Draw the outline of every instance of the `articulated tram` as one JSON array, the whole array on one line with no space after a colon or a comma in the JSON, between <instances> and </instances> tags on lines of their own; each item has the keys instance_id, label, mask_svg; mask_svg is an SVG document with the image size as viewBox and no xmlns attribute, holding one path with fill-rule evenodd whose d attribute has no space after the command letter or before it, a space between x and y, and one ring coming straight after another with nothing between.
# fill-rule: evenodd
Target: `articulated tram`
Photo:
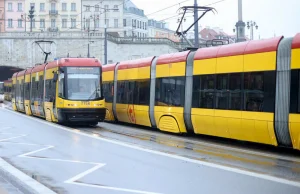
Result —
<instances>
[{"instance_id":1,"label":"articulated tram","mask_svg":"<svg viewBox=\"0 0 300 194\"><path fill-rule=\"evenodd\" d=\"M12 76L13 93L12 91L12 105L14 110L38 117L44 118L48 121L69 124L71 123L76 124L95 125L99 122L104 120L105 116L105 102L102 90L102 68L100 63L97 59L89 58L63 58L58 60L39 65L16 73Z\"/></svg>"},{"instance_id":2,"label":"articulated tram","mask_svg":"<svg viewBox=\"0 0 300 194\"><path fill-rule=\"evenodd\" d=\"M221 137L278 146L288 147L300 150L300 33L292 38L277 37L271 39L251 41L215 47L201 48L194 52L190 51L161 55L161 56L121 62L103 66L103 86L106 103L106 121L118 121L157 128L163 131L175 133L191 133Z\"/></svg>"}]
</instances>

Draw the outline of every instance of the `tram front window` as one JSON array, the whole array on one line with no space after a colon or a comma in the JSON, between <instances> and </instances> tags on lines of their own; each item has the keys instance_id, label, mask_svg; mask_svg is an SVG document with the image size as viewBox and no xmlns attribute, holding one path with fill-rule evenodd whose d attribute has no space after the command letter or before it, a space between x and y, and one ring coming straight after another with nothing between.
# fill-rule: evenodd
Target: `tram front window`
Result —
<instances>
[{"instance_id":1,"label":"tram front window","mask_svg":"<svg viewBox=\"0 0 300 194\"><path fill-rule=\"evenodd\" d=\"M67 89L66 95L67 99L72 100L95 100L100 98L101 97L100 76L100 68L88 67L68 67L67 70L67 85L66 89Z\"/></svg>"}]
</instances>

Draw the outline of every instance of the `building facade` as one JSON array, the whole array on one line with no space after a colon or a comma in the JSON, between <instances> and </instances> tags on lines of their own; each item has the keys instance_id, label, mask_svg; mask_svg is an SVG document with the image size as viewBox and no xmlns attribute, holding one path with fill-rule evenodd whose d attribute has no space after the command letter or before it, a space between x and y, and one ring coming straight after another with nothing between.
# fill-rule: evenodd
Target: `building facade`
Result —
<instances>
[{"instance_id":1,"label":"building facade","mask_svg":"<svg viewBox=\"0 0 300 194\"><path fill-rule=\"evenodd\" d=\"M167 25L163 22L161 22L151 19L149 20L148 21L148 33L149 37L160 38L167 38L175 42L179 42L180 40L180 39L175 33L175 31L173 31L167 28Z\"/></svg>"},{"instance_id":2,"label":"building facade","mask_svg":"<svg viewBox=\"0 0 300 194\"><path fill-rule=\"evenodd\" d=\"M82 29L85 31L91 31L103 33L106 24L107 32L114 32L118 36L122 36L123 34L123 10L124 0L101 0L103 1L95 0L82 0Z\"/></svg>"},{"instance_id":3,"label":"building facade","mask_svg":"<svg viewBox=\"0 0 300 194\"><path fill-rule=\"evenodd\" d=\"M0 0L0 33L5 31L5 0Z\"/></svg>"},{"instance_id":4,"label":"building facade","mask_svg":"<svg viewBox=\"0 0 300 194\"><path fill-rule=\"evenodd\" d=\"M25 0L25 10L24 15L26 15L26 31L30 31L31 25L29 17L28 18L30 8L34 6L34 14L35 16L32 23L32 31L39 31L41 32L46 31L50 32L67 31L81 31L81 0Z\"/></svg>"},{"instance_id":5,"label":"building facade","mask_svg":"<svg viewBox=\"0 0 300 194\"><path fill-rule=\"evenodd\" d=\"M6 32L16 31L21 32L25 30L25 23L23 18L22 17L23 14L25 9L25 1L23 0L6 0L5 3L5 17L4 15L5 21L5 28L4 28Z\"/></svg>"},{"instance_id":6,"label":"building facade","mask_svg":"<svg viewBox=\"0 0 300 194\"><path fill-rule=\"evenodd\" d=\"M148 20L144 13L144 10L142 10L138 8L129 0L128 0L124 2L124 17L123 21L124 33L124 37L137 37L139 38L148 37Z\"/></svg>"}]
</instances>

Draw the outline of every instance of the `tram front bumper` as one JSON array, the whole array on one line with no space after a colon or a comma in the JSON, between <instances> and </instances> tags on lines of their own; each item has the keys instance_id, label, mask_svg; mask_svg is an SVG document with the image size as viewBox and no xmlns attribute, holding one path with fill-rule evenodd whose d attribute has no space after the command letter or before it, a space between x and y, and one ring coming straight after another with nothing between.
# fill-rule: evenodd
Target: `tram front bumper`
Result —
<instances>
[{"instance_id":1,"label":"tram front bumper","mask_svg":"<svg viewBox=\"0 0 300 194\"><path fill-rule=\"evenodd\" d=\"M58 109L58 121L62 123L65 122L100 122L104 120L106 112L106 109L104 108L90 109L86 108L88 109Z\"/></svg>"}]
</instances>

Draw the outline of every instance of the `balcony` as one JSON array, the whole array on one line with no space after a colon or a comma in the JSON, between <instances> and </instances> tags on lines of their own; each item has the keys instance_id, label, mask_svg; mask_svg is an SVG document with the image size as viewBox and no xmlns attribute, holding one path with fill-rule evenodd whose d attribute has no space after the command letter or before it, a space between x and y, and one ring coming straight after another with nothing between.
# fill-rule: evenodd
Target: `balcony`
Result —
<instances>
[{"instance_id":1,"label":"balcony","mask_svg":"<svg viewBox=\"0 0 300 194\"><path fill-rule=\"evenodd\" d=\"M49 27L48 30L50 32L58 32L58 27Z\"/></svg>"},{"instance_id":2,"label":"balcony","mask_svg":"<svg viewBox=\"0 0 300 194\"><path fill-rule=\"evenodd\" d=\"M49 15L54 16L58 15L58 11L56 10L50 10L49 13Z\"/></svg>"},{"instance_id":3,"label":"balcony","mask_svg":"<svg viewBox=\"0 0 300 194\"><path fill-rule=\"evenodd\" d=\"M50 4L52 2L58 2L58 0L49 0Z\"/></svg>"}]
</instances>

